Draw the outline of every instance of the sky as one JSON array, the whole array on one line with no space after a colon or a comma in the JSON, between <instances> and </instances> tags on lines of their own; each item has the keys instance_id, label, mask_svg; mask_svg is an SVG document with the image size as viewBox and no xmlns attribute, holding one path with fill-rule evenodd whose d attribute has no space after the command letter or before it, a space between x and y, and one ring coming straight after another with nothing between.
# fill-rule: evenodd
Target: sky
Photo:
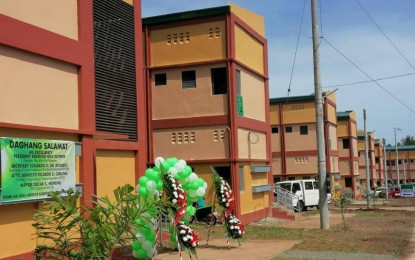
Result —
<instances>
[{"instance_id":1,"label":"sky","mask_svg":"<svg viewBox=\"0 0 415 260\"><path fill-rule=\"evenodd\" d=\"M363 129L363 109L366 109L368 131L374 131L376 138L385 138L387 144L394 144L394 126L402 130L395 132L398 140L408 135L415 136L415 0L319 0L319 33L322 38L320 44L320 66L323 91L336 91L337 111L355 110L357 119L358 129ZM230 2L263 16L265 21L265 31L268 44L269 89L271 98L287 96L289 85L291 90L289 96L308 95L314 92L313 63L310 0L234 0ZM226 5L226 1L220 0L142 0L142 16L146 17ZM346 84L398 76L410 73L410 75L381 80L376 83L372 82L342 86L335 86ZM294 57L296 52L297 38L299 39L297 52L294 65ZM304 7L304 14L301 31L300 25ZM293 71L291 85L290 80Z\"/></svg>"}]
</instances>

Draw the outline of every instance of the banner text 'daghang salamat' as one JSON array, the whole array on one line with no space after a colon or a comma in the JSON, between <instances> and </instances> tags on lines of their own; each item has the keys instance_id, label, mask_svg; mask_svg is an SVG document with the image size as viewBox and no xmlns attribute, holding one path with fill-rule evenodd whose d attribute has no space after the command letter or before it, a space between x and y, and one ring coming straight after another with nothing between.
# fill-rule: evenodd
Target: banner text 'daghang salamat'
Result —
<instances>
[{"instance_id":1,"label":"banner text 'daghang salamat'","mask_svg":"<svg viewBox=\"0 0 415 260\"><path fill-rule=\"evenodd\" d=\"M2 137L0 138L1 156L1 196L0 201L3 203L9 203L30 200L35 200L48 198L49 192L65 190L71 188L75 189L75 143L68 141L45 140Z\"/></svg>"}]
</instances>

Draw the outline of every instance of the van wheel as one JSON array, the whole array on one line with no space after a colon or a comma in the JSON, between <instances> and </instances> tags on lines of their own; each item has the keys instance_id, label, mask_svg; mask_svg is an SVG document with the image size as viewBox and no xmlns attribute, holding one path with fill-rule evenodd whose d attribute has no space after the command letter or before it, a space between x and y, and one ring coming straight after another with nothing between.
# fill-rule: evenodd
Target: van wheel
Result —
<instances>
[{"instance_id":1,"label":"van wheel","mask_svg":"<svg viewBox=\"0 0 415 260\"><path fill-rule=\"evenodd\" d=\"M300 212L304 211L304 203L302 201L298 201L297 204L297 211Z\"/></svg>"}]
</instances>

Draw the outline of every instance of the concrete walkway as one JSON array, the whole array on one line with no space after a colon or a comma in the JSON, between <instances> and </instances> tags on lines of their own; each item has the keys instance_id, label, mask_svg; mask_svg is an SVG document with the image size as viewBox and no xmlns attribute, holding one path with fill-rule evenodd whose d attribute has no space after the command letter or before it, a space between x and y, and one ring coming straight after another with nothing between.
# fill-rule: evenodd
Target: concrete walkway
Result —
<instances>
[{"instance_id":1,"label":"concrete walkway","mask_svg":"<svg viewBox=\"0 0 415 260\"><path fill-rule=\"evenodd\" d=\"M410 243L407 249L407 256L403 259L411 260L415 260L415 225L412 229L412 235L410 239Z\"/></svg>"}]
</instances>

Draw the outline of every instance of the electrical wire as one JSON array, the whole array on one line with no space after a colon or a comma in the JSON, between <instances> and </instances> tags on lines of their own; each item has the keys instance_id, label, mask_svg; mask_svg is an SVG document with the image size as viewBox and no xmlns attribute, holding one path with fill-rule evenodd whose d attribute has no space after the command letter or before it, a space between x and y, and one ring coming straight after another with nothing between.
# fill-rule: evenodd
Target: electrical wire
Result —
<instances>
[{"instance_id":1,"label":"electrical wire","mask_svg":"<svg viewBox=\"0 0 415 260\"><path fill-rule=\"evenodd\" d=\"M386 92L391 96L397 101L404 106L413 113L415 114L415 110L414 110L399 99L389 91L386 89L381 85L374 79L364 71L352 61L336 48L325 38L322 38L325 42L335 50L342 56L347 60L360 71L374 83Z\"/></svg>"},{"instance_id":2,"label":"electrical wire","mask_svg":"<svg viewBox=\"0 0 415 260\"><path fill-rule=\"evenodd\" d=\"M306 0L304 0L303 8L302 13L300 25L298 33L296 46L293 63L291 71L290 80L287 93L287 97L288 97L291 91L291 87L294 70L296 62L296 58L298 50L299 41L302 27L305 10L306 2Z\"/></svg>"},{"instance_id":3,"label":"electrical wire","mask_svg":"<svg viewBox=\"0 0 415 260\"><path fill-rule=\"evenodd\" d=\"M376 81L380 81L390 79L398 78L408 76L415 75L415 72L411 73L397 75L381 78L376 79L372 80L362 81L349 83L333 85L325 87L322 88L325 88L339 87L353 85L359 84L372 82Z\"/></svg>"},{"instance_id":4,"label":"electrical wire","mask_svg":"<svg viewBox=\"0 0 415 260\"><path fill-rule=\"evenodd\" d=\"M415 68L411 63L399 49L392 41L382 29L370 15L367 11L359 1L360 0L355 0L357 3L366 14L372 21L382 33L385 37L391 44L400 55L407 63L411 68L415 70Z\"/></svg>"}]
</instances>

